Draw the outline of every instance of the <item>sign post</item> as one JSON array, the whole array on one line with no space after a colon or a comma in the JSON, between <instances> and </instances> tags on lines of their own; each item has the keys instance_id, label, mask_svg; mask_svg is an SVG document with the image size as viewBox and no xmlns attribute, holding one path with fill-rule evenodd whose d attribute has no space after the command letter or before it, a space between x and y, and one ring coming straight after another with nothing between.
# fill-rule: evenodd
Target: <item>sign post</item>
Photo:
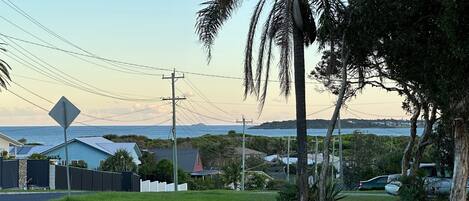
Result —
<instances>
[{"instance_id":1,"label":"sign post","mask_svg":"<svg viewBox=\"0 0 469 201\"><path fill-rule=\"evenodd\" d=\"M66 170L67 184L68 195L69 197L71 193L70 178L69 162L68 155L67 132L67 129L79 114L80 110L75 106L67 99L65 97L61 97L59 101L56 104L51 110L49 114L64 130L64 138L65 160Z\"/></svg>"}]
</instances>

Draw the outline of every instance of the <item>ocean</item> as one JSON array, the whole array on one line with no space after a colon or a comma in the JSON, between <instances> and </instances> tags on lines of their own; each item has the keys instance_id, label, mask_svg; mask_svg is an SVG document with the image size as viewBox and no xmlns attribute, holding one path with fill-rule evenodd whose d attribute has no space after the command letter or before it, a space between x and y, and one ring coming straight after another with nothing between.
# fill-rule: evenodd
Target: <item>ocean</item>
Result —
<instances>
[{"instance_id":1,"label":"ocean","mask_svg":"<svg viewBox=\"0 0 469 201\"><path fill-rule=\"evenodd\" d=\"M171 126L73 126L68 129L67 134L68 139L72 139L77 137L90 136L102 136L107 134L126 135L143 135L153 139L170 139L171 130ZM34 142L49 145L54 145L63 142L63 128L56 126L4 126L0 128L1 132L17 140L24 138L29 142ZM207 134L227 134L228 131L233 130L238 132L242 132L242 125L188 125L186 126L177 126L177 138L196 137ZM373 134L391 136L405 136L409 135L409 128L369 128L351 129L347 128L342 130L342 134L349 134L356 130L366 133ZM247 129L245 133L254 135L274 137L289 136L296 136L296 129ZM308 129L308 135L313 135L324 136L328 129ZM422 133L420 128L417 133ZM334 133L337 134L337 129Z\"/></svg>"}]
</instances>

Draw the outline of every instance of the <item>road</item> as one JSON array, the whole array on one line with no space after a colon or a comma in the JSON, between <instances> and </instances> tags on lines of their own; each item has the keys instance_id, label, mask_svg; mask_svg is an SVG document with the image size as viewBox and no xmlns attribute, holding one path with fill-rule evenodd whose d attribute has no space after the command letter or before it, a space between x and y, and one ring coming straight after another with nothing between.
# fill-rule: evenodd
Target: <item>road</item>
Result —
<instances>
[{"instance_id":1,"label":"road","mask_svg":"<svg viewBox=\"0 0 469 201\"><path fill-rule=\"evenodd\" d=\"M67 194L64 192L37 192L33 193L13 193L3 194L5 193L0 194L0 201L48 201L52 199L56 199L64 196Z\"/></svg>"}]
</instances>

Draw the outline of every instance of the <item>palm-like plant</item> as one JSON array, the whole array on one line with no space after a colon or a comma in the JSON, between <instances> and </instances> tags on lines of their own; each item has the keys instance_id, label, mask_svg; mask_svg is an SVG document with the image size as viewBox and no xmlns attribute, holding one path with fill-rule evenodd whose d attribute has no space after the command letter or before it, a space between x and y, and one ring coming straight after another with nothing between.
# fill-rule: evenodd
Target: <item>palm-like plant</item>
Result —
<instances>
[{"instance_id":1,"label":"palm-like plant","mask_svg":"<svg viewBox=\"0 0 469 201\"><path fill-rule=\"evenodd\" d=\"M259 101L261 111L265 102L268 83L270 78L269 74L272 62L272 51L275 47L279 48L279 72L278 76L280 83L281 94L287 97L290 93L291 87L291 59L292 55L295 61L293 62L296 103L297 140L298 144L298 162L297 166L299 193L299 200L306 201L308 197L307 189L308 185L307 181L306 124L305 91L305 78L304 47L313 43L316 37L316 28L315 21L313 17L312 6L310 0L275 0L271 1L263 0L258 0L251 18L245 50L244 67L244 96L252 94L256 95ZM211 56L211 50L215 39L220 29L224 23L241 4L242 0L207 0L201 4L204 8L197 12L196 32L199 38L207 52L207 57L210 62ZM259 52L255 70L255 74L253 77L253 48L255 33L257 31L262 12L267 10L267 17L264 21L260 38Z\"/></svg>"},{"instance_id":2,"label":"palm-like plant","mask_svg":"<svg viewBox=\"0 0 469 201\"><path fill-rule=\"evenodd\" d=\"M8 81L11 79L9 74L9 70L11 69L9 65L4 60L0 59L0 88L4 88L6 89L8 85ZM7 50L1 47L0 46L0 51L5 51ZM0 43L0 45L5 45L2 43Z\"/></svg>"}]
</instances>

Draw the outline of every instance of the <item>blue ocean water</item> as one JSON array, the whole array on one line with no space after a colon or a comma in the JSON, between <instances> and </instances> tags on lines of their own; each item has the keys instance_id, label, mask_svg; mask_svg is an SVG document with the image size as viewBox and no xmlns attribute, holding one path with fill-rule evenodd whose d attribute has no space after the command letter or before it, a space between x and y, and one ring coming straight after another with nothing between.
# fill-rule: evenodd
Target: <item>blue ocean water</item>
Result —
<instances>
[{"instance_id":1,"label":"blue ocean water","mask_svg":"<svg viewBox=\"0 0 469 201\"><path fill-rule=\"evenodd\" d=\"M68 129L67 134L69 139L85 136L102 136L107 134L126 135L132 134L137 135L143 135L153 139L170 139L171 126L73 126ZM0 128L1 132L15 139L25 138L29 142L36 142L48 145L54 145L63 142L63 128L56 126L6 126ZM230 130L234 130L238 132L242 132L242 126L238 125L186 125L184 126L177 126L177 134L178 138L195 137L207 134L225 134ZM359 129L342 129L342 133L346 134L358 130L364 133L392 136L405 136L409 135L409 128L361 128ZM246 132L248 134L273 137L290 136L296 135L296 129L247 129ZM308 129L308 135L316 135L321 136L325 135L327 129ZM417 133L421 133L420 129Z\"/></svg>"}]
</instances>

